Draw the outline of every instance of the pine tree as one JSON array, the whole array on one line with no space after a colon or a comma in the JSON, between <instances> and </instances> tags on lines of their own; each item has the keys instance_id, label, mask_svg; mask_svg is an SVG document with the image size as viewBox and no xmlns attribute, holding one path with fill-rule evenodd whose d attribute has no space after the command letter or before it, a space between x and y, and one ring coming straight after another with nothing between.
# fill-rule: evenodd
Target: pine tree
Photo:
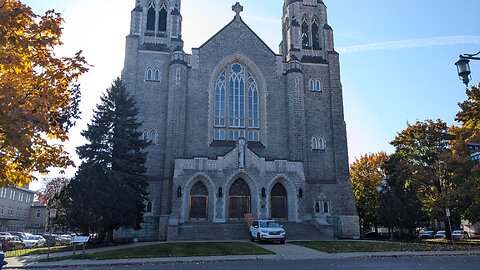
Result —
<instances>
[{"instance_id":1,"label":"pine tree","mask_svg":"<svg viewBox=\"0 0 480 270\"><path fill-rule=\"evenodd\" d=\"M100 242L104 239L112 240L112 231L121 228L128 228L139 229L143 219L144 204L147 198L147 183L144 175L146 171L145 163L147 154L145 150L149 143L141 138L141 133L138 129L142 123L137 121L138 110L133 99L128 94L120 79L117 79L101 98L101 104L97 105L92 122L82 134L89 142L77 148L77 152L83 162L74 178L62 194L60 200L65 208L66 219L70 226L75 226L83 232L89 231L98 233Z\"/></svg>"}]
</instances>

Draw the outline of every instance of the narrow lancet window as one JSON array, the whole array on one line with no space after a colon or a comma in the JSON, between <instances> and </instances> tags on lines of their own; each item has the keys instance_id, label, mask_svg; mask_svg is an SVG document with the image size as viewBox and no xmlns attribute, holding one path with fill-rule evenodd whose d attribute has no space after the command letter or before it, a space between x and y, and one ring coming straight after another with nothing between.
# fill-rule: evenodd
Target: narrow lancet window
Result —
<instances>
[{"instance_id":1,"label":"narrow lancet window","mask_svg":"<svg viewBox=\"0 0 480 270\"><path fill-rule=\"evenodd\" d=\"M309 26L305 17L302 23L302 46L305 50L306 49L310 48L310 41L309 30Z\"/></svg>"},{"instance_id":2,"label":"narrow lancet window","mask_svg":"<svg viewBox=\"0 0 480 270\"><path fill-rule=\"evenodd\" d=\"M162 5L159 11L158 29L159 32L166 32L167 26L167 11L165 5Z\"/></svg>"},{"instance_id":3,"label":"narrow lancet window","mask_svg":"<svg viewBox=\"0 0 480 270\"><path fill-rule=\"evenodd\" d=\"M151 3L148 10L147 15L147 31L155 31L155 6Z\"/></svg>"},{"instance_id":4,"label":"narrow lancet window","mask_svg":"<svg viewBox=\"0 0 480 270\"><path fill-rule=\"evenodd\" d=\"M319 32L319 28L318 23L316 19L314 19L312 25L312 37L313 49L315 50L319 50L321 49L320 45Z\"/></svg>"}]
</instances>

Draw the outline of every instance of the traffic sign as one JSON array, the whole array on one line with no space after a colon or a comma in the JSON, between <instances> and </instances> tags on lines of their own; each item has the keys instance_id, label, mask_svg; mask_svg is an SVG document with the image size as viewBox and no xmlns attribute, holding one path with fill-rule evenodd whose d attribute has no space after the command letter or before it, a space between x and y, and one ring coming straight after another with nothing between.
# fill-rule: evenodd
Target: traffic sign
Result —
<instances>
[{"instance_id":1,"label":"traffic sign","mask_svg":"<svg viewBox=\"0 0 480 270\"><path fill-rule=\"evenodd\" d=\"M475 152L477 153L471 154L471 160L474 161L480 161L480 152Z\"/></svg>"},{"instance_id":2,"label":"traffic sign","mask_svg":"<svg viewBox=\"0 0 480 270\"><path fill-rule=\"evenodd\" d=\"M480 143L468 143L467 145L468 149L473 151L480 150Z\"/></svg>"},{"instance_id":3,"label":"traffic sign","mask_svg":"<svg viewBox=\"0 0 480 270\"><path fill-rule=\"evenodd\" d=\"M446 210L446 216L449 217L451 216L450 211L450 209L448 208L444 209Z\"/></svg>"}]
</instances>

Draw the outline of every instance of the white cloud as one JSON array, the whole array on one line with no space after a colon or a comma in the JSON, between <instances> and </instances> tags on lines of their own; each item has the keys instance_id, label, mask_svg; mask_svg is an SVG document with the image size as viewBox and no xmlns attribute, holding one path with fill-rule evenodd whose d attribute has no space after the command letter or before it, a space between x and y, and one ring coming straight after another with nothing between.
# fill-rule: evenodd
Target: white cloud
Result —
<instances>
[{"instance_id":1,"label":"white cloud","mask_svg":"<svg viewBox=\"0 0 480 270\"><path fill-rule=\"evenodd\" d=\"M344 54L353 53L373 51L388 50L394 50L408 48L430 47L435 46L455 45L464 44L480 44L480 36L446 36L444 37L438 37L419 39L393 41L374 43L337 48L337 51Z\"/></svg>"}]
</instances>

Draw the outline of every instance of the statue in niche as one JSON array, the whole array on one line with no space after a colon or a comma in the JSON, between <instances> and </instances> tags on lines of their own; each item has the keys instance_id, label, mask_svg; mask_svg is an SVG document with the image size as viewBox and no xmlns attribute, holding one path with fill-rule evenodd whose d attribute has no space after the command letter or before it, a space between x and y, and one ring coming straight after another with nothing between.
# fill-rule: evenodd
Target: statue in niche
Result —
<instances>
[{"instance_id":1,"label":"statue in niche","mask_svg":"<svg viewBox=\"0 0 480 270\"><path fill-rule=\"evenodd\" d=\"M245 148L246 144L245 139L241 138L238 141L238 149L239 167L245 167Z\"/></svg>"}]
</instances>

